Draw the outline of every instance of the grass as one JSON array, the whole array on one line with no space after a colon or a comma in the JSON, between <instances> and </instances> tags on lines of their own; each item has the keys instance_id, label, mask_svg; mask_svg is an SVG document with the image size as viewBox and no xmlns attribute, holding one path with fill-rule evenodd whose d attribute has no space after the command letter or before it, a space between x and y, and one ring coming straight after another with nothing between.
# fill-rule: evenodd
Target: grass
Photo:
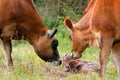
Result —
<instances>
[{"instance_id":1,"label":"grass","mask_svg":"<svg viewBox=\"0 0 120 80\"><path fill-rule=\"evenodd\" d=\"M22 42L18 44L18 42L14 42L13 40L13 49L12 56L14 64L14 69L11 71L10 72L6 71L6 60L4 56L5 56L4 51L2 47L2 45L0 45L0 80L101 80L101 79L97 73L90 73L86 74L80 73L68 73L64 72L63 67L61 66L55 67L57 66L53 66L49 63L46 63L38 57L34 51L32 46L31 46L26 42ZM84 52L82 58L82 60L84 60L96 63L100 64L99 63L99 54L97 52L99 49L95 47L88 47ZM59 45L58 49L60 53L61 58L62 60L62 56L66 53L69 54L71 51L71 45L72 47L70 40L69 41L68 37L63 37L65 38L60 37L60 34L58 34L57 37L59 41ZM111 57L110 57L107 68L106 76L105 80L119 80L115 75L115 67Z\"/></svg>"}]
</instances>

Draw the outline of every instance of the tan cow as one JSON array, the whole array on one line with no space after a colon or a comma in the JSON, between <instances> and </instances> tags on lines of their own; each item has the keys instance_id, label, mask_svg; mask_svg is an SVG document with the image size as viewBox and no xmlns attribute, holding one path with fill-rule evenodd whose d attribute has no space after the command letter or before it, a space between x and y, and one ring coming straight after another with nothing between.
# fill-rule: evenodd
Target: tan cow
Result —
<instances>
[{"instance_id":1,"label":"tan cow","mask_svg":"<svg viewBox=\"0 0 120 80\"><path fill-rule=\"evenodd\" d=\"M11 56L12 49L11 42L12 38L16 39L20 39L22 38L26 40L33 46L35 51L39 57L45 61L52 62L52 64L56 65L60 65L61 63L61 62L57 48L58 44L58 40L56 39L54 35L56 34L57 30L53 30L53 31L48 30L46 26L44 24L41 18L36 11L32 3L32 0L0 0L0 37L2 41L6 54L7 60L7 65L12 67L13 63Z\"/></svg>"},{"instance_id":2,"label":"tan cow","mask_svg":"<svg viewBox=\"0 0 120 80\"><path fill-rule=\"evenodd\" d=\"M79 22L75 23L74 23L68 18L65 19L64 22L67 27L70 31L70 34L73 46L72 51L72 56L75 60L75 58L80 58L82 54L82 52L86 49L88 45L95 45L99 47L100 49L100 76L104 76L105 71L106 67L106 63L107 63L110 52L112 52L113 58L116 64L117 72L118 73L120 74L120 40L120 10L119 8L120 4L120 0L112 0L114 1L108 0L91 0L89 6L87 7L84 15Z\"/></svg>"}]
</instances>

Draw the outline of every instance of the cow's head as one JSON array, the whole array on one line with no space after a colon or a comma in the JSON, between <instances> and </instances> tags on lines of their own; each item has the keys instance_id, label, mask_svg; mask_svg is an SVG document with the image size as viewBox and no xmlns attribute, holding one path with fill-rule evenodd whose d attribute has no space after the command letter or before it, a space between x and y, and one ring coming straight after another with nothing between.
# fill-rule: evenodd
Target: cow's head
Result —
<instances>
[{"instance_id":1,"label":"cow's head","mask_svg":"<svg viewBox=\"0 0 120 80\"><path fill-rule=\"evenodd\" d=\"M60 65L61 63L60 57L57 49L58 45L58 41L55 36L55 35L57 31L57 29L56 29L52 31L48 31L46 34L39 38L39 40L37 42L35 47L34 48L38 56L44 60L44 61L49 62L50 62L54 65Z\"/></svg>"},{"instance_id":2,"label":"cow's head","mask_svg":"<svg viewBox=\"0 0 120 80\"><path fill-rule=\"evenodd\" d=\"M88 45L88 41L85 37L84 32L80 31L80 29L74 26L74 25L70 19L68 18L67 17L64 21L64 22L66 26L70 31L70 38L72 42L72 57L76 59L81 57L82 56L82 52L85 50Z\"/></svg>"}]
</instances>

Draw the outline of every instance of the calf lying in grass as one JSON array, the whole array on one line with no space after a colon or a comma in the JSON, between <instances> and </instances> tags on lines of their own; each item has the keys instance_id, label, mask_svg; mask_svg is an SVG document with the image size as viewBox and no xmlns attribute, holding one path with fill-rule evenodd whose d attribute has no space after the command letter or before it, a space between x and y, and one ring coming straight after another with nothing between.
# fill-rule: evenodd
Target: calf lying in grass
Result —
<instances>
[{"instance_id":1,"label":"calf lying in grass","mask_svg":"<svg viewBox=\"0 0 120 80\"><path fill-rule=\"evenodd\" d=\"M66 55L63 57L63 62L62 66L64 67L65 72L75 72L73 73L80 72L84 73L93 72L99 72L100 66L98 64L90 63L92 62L83 61L76 59L76 60L71 58L70 56Z\"/></svg>"}]
</instances>

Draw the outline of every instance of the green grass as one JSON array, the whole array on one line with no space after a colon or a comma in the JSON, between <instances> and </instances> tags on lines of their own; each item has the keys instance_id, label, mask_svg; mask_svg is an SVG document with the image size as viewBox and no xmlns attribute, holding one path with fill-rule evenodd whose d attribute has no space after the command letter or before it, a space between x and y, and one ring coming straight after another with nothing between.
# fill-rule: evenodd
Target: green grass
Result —
<instances>
[{"instance_id":1,"label":"green grass","mask_svg":"<svg viewBox=\"0 0 120 80\"><path fill-rule=\"evenodd\" d=\"M72 74L74 73L68 73L64 72L64 70L62 66L52 66L50 63L46 63L38 57L34 51L32 46L31 46L26 42L20 41L22 42L14 42L13 40L13 49L12 56L14 64L14 69L12 71L8 72L6 70L6 60L4 56L5 56L4 51L2 47L2 45L0 45L0 80L101 80L101 79L97 73L90 73L86 74L80 73ZM71 51L71 41L67 38L69 37L61 37L61 34L58 34L57 37L59 41L59 45L58 49L60 53L61 58L62 60L62 56L66 53L69 54ZM81 59L84 60L96 63L100 64L99 63L99 55L100 54L96 53L99 49L95 47L90 47L85 50ZM105 80L119 80L115 75L115 67L111 57L110 58L108 64L106 73L106 77Z\"/></svg>"}]
</instances>

